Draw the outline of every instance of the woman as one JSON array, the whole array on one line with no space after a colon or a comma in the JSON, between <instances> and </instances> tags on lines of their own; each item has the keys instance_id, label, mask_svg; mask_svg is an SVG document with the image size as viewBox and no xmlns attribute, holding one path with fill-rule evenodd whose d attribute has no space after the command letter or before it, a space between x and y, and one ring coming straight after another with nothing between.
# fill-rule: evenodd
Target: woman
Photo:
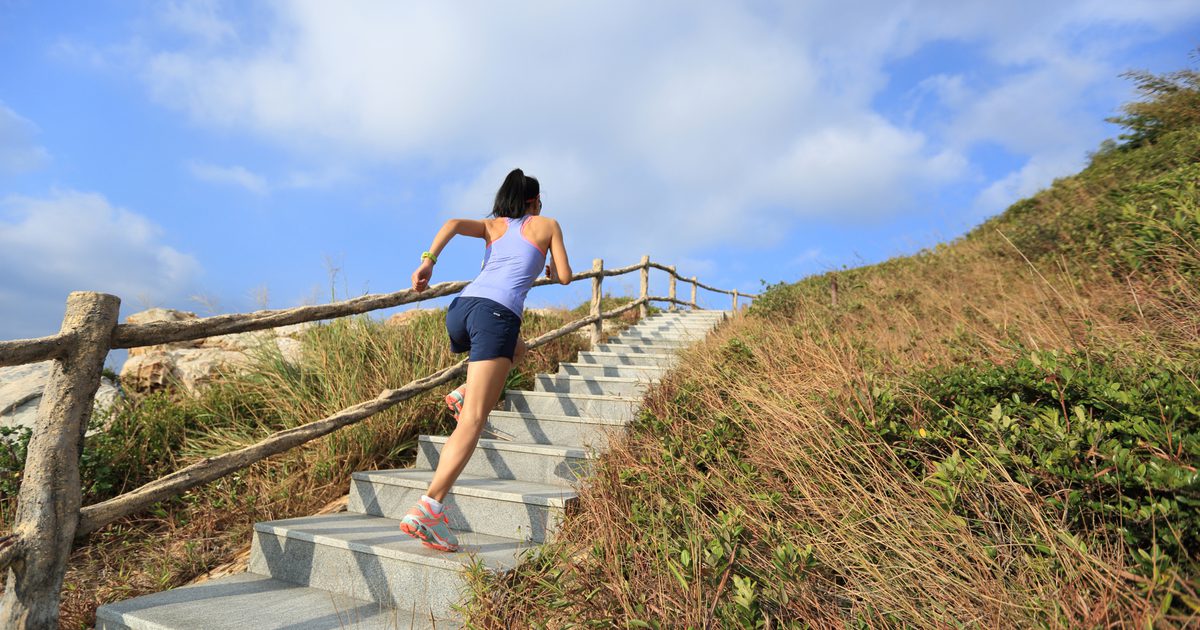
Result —
<instances>
[{"instance_id":1,"label":"woman","mask_svg":"<svg viewBox=\"0 0 1200 630\"><path fill-rule=\"evenodd\" d=\"M450 531L442 502L470 458L491 409L497 404L510 368L524 355L525 345L519 334L525 296L544 266L546 275L568 285L572 275L558 222L542 216L539 181L516 169L509 173L496 195L490 220L451 219L442 226L412 277L413 289L419 292L427 289L438 255L455 234L484 239L487 245L482 271L452 302L445 317L453 353L469 352L466 383L457 393L460 404L457 427L443 447L435 473L426 493L401 521L400 529L429 547L451 552L458 549L456 536ZM545 264L547 251L551 256L550 265Z\"/></svg>"}]
</instances>

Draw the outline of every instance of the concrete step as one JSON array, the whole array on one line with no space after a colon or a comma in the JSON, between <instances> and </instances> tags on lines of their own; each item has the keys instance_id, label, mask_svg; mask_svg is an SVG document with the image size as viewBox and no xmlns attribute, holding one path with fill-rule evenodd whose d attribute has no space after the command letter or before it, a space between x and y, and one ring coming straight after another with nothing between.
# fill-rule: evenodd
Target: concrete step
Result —
<instances>
[{"instance_id":1,"label":"concrete step","mask_svg":"<svg viewBox=\"0 0 1200 630\"><path fill-rule=\"evenodd\" d=\"M668 311L660 313L647 317L645 321L672 321L676 320L693 321L721 321L728 317L730 313L727 311L695 310L693 311L678 311L672 312Z\"/></svg>"},{"instance_id":2,"label":"concrete step","mask_svg":"<svg viewBox=\"0 0 1200 630\"><path fill-rule=\"evenodd\" d=\"M635 378L646 380L658 380L667 372L665 368L653 366L606 365L581 363L559 363L559 374L582 376L605 376Z\"/></svg>"},{"instance_id":3,"label":"concrete step","mask_svg":"<svg viewBox=\"0 0 1200 630\"><path fill-rule=\"evenodd\" d=\"M534 391L565 393L573 393L640 397L649 385L649 381L630 377L580 376L558 374L537 374L535 378Z\"/></svg>"},{"instance_id":4,"label":"concrete step","mask_svg":"<svg viewBox=\"0 0 1200 630\"><path fill-rule=\"evenodd\" d=\"M652 354L661 355L666 354L670 355L680 348L677 346L643 345L635 345L615 343L596 344L593 350L599 352L609 352L621 354Z\"/></svg>"},{"instance_id":5,"label":"concrete step","mask_svg":"<svg viewBox=\"0 0 1200 630\"><path fill-rule=\"evenodd\" d=\"M581 351L578 356L578 362L582 364L612 366L633 366L656 367L668 369L679 359L673 354L634 354L604 351Z\"/></svg>"},{"instance_id":6,"label":"concrete step","mask_svg":"<svg viewBox=\"0 0 1200 630\"><path fill-rule=\"evenodd\" d=\"M181 587L101 606L96 611L96 630L221 630L225 629L288 630L329 630L339 628L352 628L364 630L394 630L400 628L435 630L460 628L459 622L433 618L414 609L388 608L377 602L363 600L291 583L252 573L240 573L193 585Z\"/></svg>"},{"instance_id":7,"label":"concrete step","mask_svg":"<svg viewBox=\"0 0 1200 630\"><path fill-rule=\"evenodd\" d=\"M632 420L634 409L642 402L640 397L623 397L611 395L602 395L513 390L506 390L502 410L527 413L600 417L616 420Z\"/></svg>"},{"instance_id":8,"label":"concrete step","mask_svg":"<svg viewBox=\"0 0 1200 630\"><path fill-rule=\"evenodd\" d=\"M618 335L609 338L608 343L617 345L636 346L662 347L669 348L673 351L692 344L693 342L679 338L671 337L655 337Z\"/></svg>"},{"instance_id":9,"label":"concrete step","mask_svg":"<svg viewBox=\"0 0 1200 630\"><path fill-rule=\"evenodd\" d=\"M623 431L627 421L587 417L544 414L532 414L502 411L492 411L483 429L484 437L505 441L535 444L550 444L564 446L606 448L610 433Z\"/></svg>"},{"instance_id":10,"label":"concrete step","mask_svg":"<svg viewBox=\"0 0 1200 630\"><path fill-rule=\"evenodd\" d=\"M624 336L672 336L679 337L698 338L702 337L713 329L709 326L686 327L678 326L660 326L636 325L623 330L620 334Z\"/></svg>"},{"instance_id":11,"label":"concrete step","mask_svg":"<svg viewBox=\"0 0 1200 630\"><path fill-rule=\"evenodd\" d=\"M589 450L580 447L511 442L481 437L461 474L504 479L514 479L571 489L580 476L587 474L592 456ZM436 469L448 436L419 435L416 468Z\"/></svg>"},{"instance_id":12,"label":"concrete step","mask_svg":"<svg viewBox=\"0 0 1200 630\"><path fill-rule=\"evenodd\" d=\"M455 615L451 606L459 601L464 593L463 570L474 555L489 570L503 571L515 567L530 542L473 532L456 532L462 549L454 554L428 548L399 530L399 520L363 514L339 513L256 523L249 566L250 572L284 581L405 610L415 610L417 615L443 618Z\"/></svg>"},{"instance_id":13,"label":"concrete step","mask_svg":"<svg viewBox=\"0 0 1200 630\"><path fill-rule=\"evenodd\" d=\"M576 492L561 487L519 480L461 475L443 500L451 529L456 532L469 531L541 543L577 500ZM434 474L433 469L398 469L394 470L361 471L353 473L347 511L400 519L416 504L429 487Z\"/></svg>"}]
</instances>

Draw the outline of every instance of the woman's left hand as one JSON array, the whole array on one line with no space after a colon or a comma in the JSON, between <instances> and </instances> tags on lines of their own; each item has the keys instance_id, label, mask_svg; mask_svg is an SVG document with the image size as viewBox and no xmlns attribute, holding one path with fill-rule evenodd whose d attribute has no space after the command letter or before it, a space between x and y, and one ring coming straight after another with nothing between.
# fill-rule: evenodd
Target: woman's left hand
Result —
<instances>
[{"instance_id":1,"label":"woman's left hand","mask_svg":"<svg viewBox=\"0 0 1200 630\"><path fill-rule=\"evenodd\" d=\"M428 286L432 275L433 265L427 258L420 265L413 273L411 278L414 291L420 292L424 291Z\"/></svg>"}]
</instances>

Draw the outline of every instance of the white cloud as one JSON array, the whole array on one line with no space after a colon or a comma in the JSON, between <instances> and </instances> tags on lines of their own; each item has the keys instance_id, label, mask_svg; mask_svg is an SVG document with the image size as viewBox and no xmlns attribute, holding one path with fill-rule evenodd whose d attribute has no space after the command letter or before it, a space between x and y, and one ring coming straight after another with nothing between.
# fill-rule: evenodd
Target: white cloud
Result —
<instances>
[{"instance_id":1,"label":"white cloud","mask_svg":"<svg viewBox=\"0 0 1200 630\"><path fill-rule=\"evenodd\" d=\"M220 166L198 162L193 162L188 165L193 176L202 181L219 184L236 186L258 195L266 195L270 190L267 180L262 176L238 165L230 166Z\"/></svg>"},{"instance_id":2,"label":"white cloud","mask_svg":"<svg viewBox=\"0 0 1200 630\"><path fill-rule=\"evenodd\" d=\"M211 0L203 0L181 1L175 0L159 6L159 18L163 24L207 44L218 44L236 36L234 26L220 16L218 4Z\"/></svg>"},{"instance_id":3,"label":"white cloud","mask_svg":"<svg viewBox=\"0 0 1200 630\"><path fill-rule=\"evenodd\" d=\"M990 184L981 191L975 201L973 210L977 218L981 218L998 213L1013 203L1023 198L1028 197L1052 183L1055 178L1078 171L1084 164L1084 157L1073 153L1038 155L1030 159L1019 169Z\"/></svg>"},{"instance_id":4,"label":"white cloud","mask_svg":"<svg viewBox=\"0 0 1200 630\"><path fill-rule=\"evenodd\" d=\"M44 198L13 196L0 199L0 269L0 311L6 314L0 321L0 339L51 334L59 328L67 293L78 290L110 293L122 297L126 313L140 301L159 303L184 298L201 271L198 260L163 243L161 230L141 215L112 205L102 195L73 191L57 191Z\"/></svg>"},{"instance_id":5,"label":"white cloud","mask_svg":"<svg viewBox=\"0 0 1200 630\"><path fill-rule=\"evenodd\" d=\"M326 189L351 180L355 177L345 168L333 166L319 170L305 171L293 171L272 180L241 165L223 166L194 161L187 165L193 176L199 180L220 185L232 185L246 190L257 195L266 195L276 190L311 190Z\"/></svg>"},{"instance_id":6,"label":"white cloud","mask_svg":"<svg viewBox=\"0 0 1200 630\"><path fill-rule=\"evenodd\" d=\"M19 115L0 101L0 175L18 174L38 169L48 163L50 158L48 151L43 147L39 146L34 139L37 134L37 128L33 123Z\"/></svg>"},{"instance_id":7,"label":"white cloud","mask_svg":"<svg viewBox=\"0 0 1200 630\"><path fill-rule=\"evenodd\" d=\"M1085 104L1118 84L1123 42L1097 42L1089 29L1126 26L1163 33L1197 18L1200 9L1185 2L1168 2L1171 20L1158 18L1155 7L1103 10L1101 2L919 3L869 2L847 6L831 3L642 2L572 3L333 3L305 0L278 5L251 29L259 38L251 42L211 4L177 5L169 29L190 23L203 42L149 52L143 58L142 73L154 97L207 125L249 131L306 155L341 162L429 163L432 177L454 177L443 193L449 213L484 215L504 173L516 165L543 179L548 213L568 219L583 250L601 251L617 245L662 256L691 252L716 243L778 242L797 220L813 217L861 219L911 211L921 194L976 171L965 157L981 142L994 142L1029 161L1025 170L997 177L981 205L1060 174L1100 140L1103 128ZM888 84L887 65L933 42L961 42L985 58L989 80L959 75L931 76L915 88L947 109L948 122L924 129L879 115L874 100ZM265 177L229 166L207 175L263 194L275 187Z\"/></svg>"}]
</instances>

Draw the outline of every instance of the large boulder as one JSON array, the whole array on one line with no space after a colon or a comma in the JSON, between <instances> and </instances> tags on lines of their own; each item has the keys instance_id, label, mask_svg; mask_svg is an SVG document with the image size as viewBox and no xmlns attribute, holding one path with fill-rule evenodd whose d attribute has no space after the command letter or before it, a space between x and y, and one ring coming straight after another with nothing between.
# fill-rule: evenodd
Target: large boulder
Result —
<instances>
[{"instance_id":1,"label":"large boulder","mask_svg":"<svg viewBox=\"0 0 1200 630\"><path fill-rule=\"evenodd\" d=\"M50 375L53 361L46 361L38 363L0 368L0 427L33 427L36 421L38 407L42 400L42 394ZM122 394L117 384L110 379L102 377L95 399L93 415L97 414L110 407Z\"/></svg>"},{"instance_id":2,"label":"large boulder","mask_svg":"<svg viewBox=\"0 0 1200 630\"><path fill-rule=\"evenodd\" d=\"M189 341L178 342L130 349L128 359L121 370L120 379L123 387L130 391L144 393L178 385L190 393L196 393L223 372L242 369L250 363L253 351L262 348L264 344L273 344L287 362L296 363L300 360L302 345L297 337L314 324L306 323L253 332L224 335ZM125 323L141 324L159 321L184 321L198 318L194 313L169 309L156 308L129 315Z\"/></svg>"}]
</instances>

